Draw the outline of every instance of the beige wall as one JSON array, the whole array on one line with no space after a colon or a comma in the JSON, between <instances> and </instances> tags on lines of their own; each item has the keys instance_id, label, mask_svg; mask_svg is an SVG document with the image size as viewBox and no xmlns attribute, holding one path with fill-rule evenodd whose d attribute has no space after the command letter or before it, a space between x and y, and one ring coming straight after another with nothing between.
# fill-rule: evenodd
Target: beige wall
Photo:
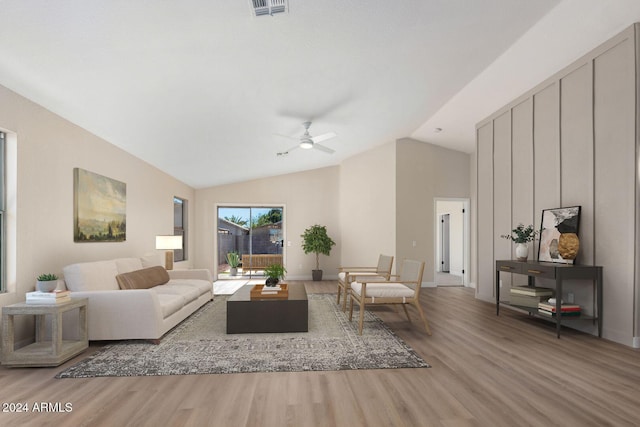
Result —
<instances>
[{"instance_id":1,"label":"beige wall","mask_svg":"<svg viewBox=\"0 0 640 427\"><path fill-rule=\"evenodd\" d=\"M339 208L342 233L342 266L375 266L380 254L395 256L396 232L395 228L396 216L396 187L396 158L395 143L389 143L344 160L340 166Z\"/></svg>"},{"instance_id":2,"label":"beige wall","mask_svg":"<svg viewBox=\"0 0 640 427\"><path fill-rule=\"evenodd\" d=\"M398 141L396 147L397 174L396 191L396 254L398 266L404 258L425 261L425 270L422 282L434 283L434 268L435 250L434 243L436 239L434 232L435 217L434 198L470 198L470 155L468 154L406 138Z\"/></svg>"},{"instance_id":3,"label":"beige wall","mask_svg":"<svg viewBox=\"0 0 640 427\"><path fill-rule=\"evenodd\" d=\"M305 255L301 247L301 235L307 227L317 224L326 226L329 235L336 243L329 257L320 255L320 268L324 271L323 279L337 278L337 269L340 263L342 245L338 207L339 167L335 166L303 172L196 190L196 229L198 230L196 238L196 266L209 269L214 273L216 266L214 249L217 226L217 215L216 206L221 205L277 205L285 207L285 223L284 238L286 242L291 242L291 246L285 247L285 266L287 270L287 277L294 279L311 279L311 269L315 269L315 256L311 254Z\"/></svg>"},{"instance_id":4,"label":"beige wall","mask_svg":"<svg viewBox=\"0 0 640 427\"><path fill-rule=\"evenodd\" d=\"M0 85L0 128L15 134L17 151L17 198L9 201L16 209L15 241L7 243L16 247L16 258L7 265L9 272L8 292L0 295L0 306L24 300L26 292L34 291L36 275L47 272L61 274L63 267L68 264L83 261L99 260L125 256L137 256L156 252L154 235L171 233L173 228L173 195L193 201L195 192L189 187L146 163L7 89ZM73 243L73 170L76 166L127 183L127 241L122 243ZM18 339L26 334L18 331Z\"/></svg>"}]
</instances>

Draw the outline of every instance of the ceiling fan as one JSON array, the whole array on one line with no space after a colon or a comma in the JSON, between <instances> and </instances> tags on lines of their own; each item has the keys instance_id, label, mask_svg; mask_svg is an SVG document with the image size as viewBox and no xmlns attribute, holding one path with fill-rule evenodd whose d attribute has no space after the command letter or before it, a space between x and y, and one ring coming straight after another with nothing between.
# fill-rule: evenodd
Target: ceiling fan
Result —
<instances>
[{"instance_id":1,"label":"ceiling fan","mask_svg":"<svg viewBox=\"0 0 640 427\"><path fill-rule=\"evenodd\" d=\"M309 128L313 122L309 121L303 123L306 132L301 136L300 136L298 145L276 154L279 156L287 155L291 151L298 148L307 149L315 149L331 154L335 152L334 150L318 143L338 136L335 132L330 132L314 137L309 134ZM277 135L295 140L296 138L284 135Z\"/></svg>"}]
</instances>

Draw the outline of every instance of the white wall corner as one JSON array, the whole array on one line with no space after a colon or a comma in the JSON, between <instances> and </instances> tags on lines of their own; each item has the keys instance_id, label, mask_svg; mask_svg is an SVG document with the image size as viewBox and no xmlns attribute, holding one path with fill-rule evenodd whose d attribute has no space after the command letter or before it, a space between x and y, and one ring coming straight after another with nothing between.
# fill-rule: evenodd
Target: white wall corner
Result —
<instances>
[{"instance_id":1,"label":"white wall corner","mask_svg":"<svg viewBox=\"0 0 640 427\"><path fill-rule=\"evenodd\" d=\"M632 347L635 348L640 348L640 337L633 337L632 343Z\"/></svg>"}]
</instances>

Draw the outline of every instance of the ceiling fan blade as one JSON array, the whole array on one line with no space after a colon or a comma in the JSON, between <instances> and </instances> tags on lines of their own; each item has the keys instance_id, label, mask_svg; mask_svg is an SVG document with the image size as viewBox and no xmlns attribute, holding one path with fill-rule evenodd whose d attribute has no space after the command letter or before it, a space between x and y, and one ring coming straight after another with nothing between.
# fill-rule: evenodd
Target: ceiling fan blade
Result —
<instances>
[{"instance_id":1,"label":"ceiling fan blade","mask_svg":"<svg viewBox=\"0 0 640 427\"><path fill-rule=\"evenodd\" d=\"M332 149L322 145L315 143L313 144L313 148L314 148L329 154L333 154L335 151Z\"/></svg>"},{"instance_id":2,"label":"ceiling fan blade","mask_svg":"<svg viewBox=\"0 0 640 427\"><path fill-rule=\"evenodd\" d=\"M329 132L318 136L312 137L313 142L316 143L321 142L335 137L338 135L334 132Z\"/></svg>"}]
</instances>

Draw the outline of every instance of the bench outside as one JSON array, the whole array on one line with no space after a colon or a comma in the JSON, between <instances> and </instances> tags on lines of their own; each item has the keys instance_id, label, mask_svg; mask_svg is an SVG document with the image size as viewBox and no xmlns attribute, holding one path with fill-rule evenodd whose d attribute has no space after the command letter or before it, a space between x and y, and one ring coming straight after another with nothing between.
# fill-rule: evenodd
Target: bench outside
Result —
<instances>
[{"instance_id":1,"label":"bench outside","mask_svg":"<svg viewBox=\"0 0 640 427\"><path fill-rule=\"evenodd\" d=\"M267 267L274 264L283 265L282 254L243 254L241 259L243 272L261 270L263 270Z\"/></svg>"}]
</instances>

